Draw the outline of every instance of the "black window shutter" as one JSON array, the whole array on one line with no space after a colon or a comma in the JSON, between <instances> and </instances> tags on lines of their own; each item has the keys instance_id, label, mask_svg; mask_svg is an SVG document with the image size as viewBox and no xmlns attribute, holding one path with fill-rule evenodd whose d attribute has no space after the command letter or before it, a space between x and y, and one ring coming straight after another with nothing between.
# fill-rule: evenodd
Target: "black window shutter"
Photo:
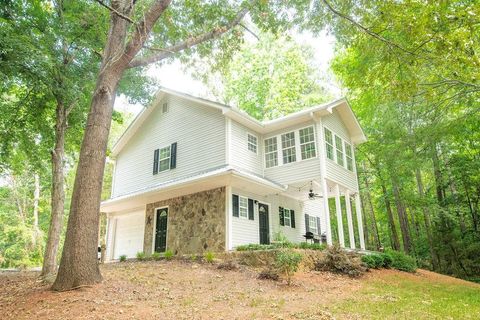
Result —
<instances>
[{"instance_id":1,"label":"black window shutter","mask_svg":"<svg viewBox=\"0 0 480 320\"><path fill-rule=\"evenodd\" d=\"M177 142L176 142L172 144L171 145L170 165L170 169L172 169L176 168L176 162L177 146Z\"/></svg>"},{"instance_id":2,"label":"black window shutter","mask_svg":"<svg viewBox=\"0 0 480 320\"><path fill-rule=\"evenodd\" d=\"M279 217L280 225L283 226L284 226L284 209L283 207L279 207Z\"/></svg>"},{"instance_id":3,"label":"black window shutter","mask_svg":"<svg viewBox=\"0 0 480 320\"><path fill-rule=\"evenodd\" d=\"M316 218L317 226L317 232L319 236L321 233L320 225L321 227L320 217L318 217Z\"/></svg>"},{"instance_id":4,"label":"black window shutter","mask_svg":"<svg viewBox=\"0 0 480 320\"><path fill-rule=\"evenodd\" d=\"M252 199L248 199L248 214L249 220L254 220L254 200Z\"/></svg>"},{"instance_id":5,"label":"black window shutter","mask_svg":"<svg viewBox=\"0 0 480 320\"><path fill-rule=\"evenodd\" d=\"M233 215L235 217L239 217L239 196L234 194L232 195Z\"/></svg>"},{"instance_id":6,"label":"black window shutter","mask_svg":"<svg viewBox=\"0 0 480 320\"><path fill-rule=\"evenodd\" d=\"M307 214L305 214L305 224L306 232L309 232L310 231L309 224L309 215Z\"/></svg>"},{"instance_id":7,"label":"black window shutter","mask_svg":"<svg viewBox=\"0 0 480 320\"><path fill-rule=\"evenodd\" d=\"M159 149L155 149L157 150L154 150L154 154L153 169L153 173L154 175L158 173L159 156Z\"/></svg>"},{"instance_id":8,"label":"black window shutter","mask_svg":"<svg viewBox=\"0 0 480 320\"><path fill-rule=\"evenodd\" d=\"M294 210L290 210L291 220L291 227L294 228L295 228L295 214Z\"/></svg>"}]
</instances>

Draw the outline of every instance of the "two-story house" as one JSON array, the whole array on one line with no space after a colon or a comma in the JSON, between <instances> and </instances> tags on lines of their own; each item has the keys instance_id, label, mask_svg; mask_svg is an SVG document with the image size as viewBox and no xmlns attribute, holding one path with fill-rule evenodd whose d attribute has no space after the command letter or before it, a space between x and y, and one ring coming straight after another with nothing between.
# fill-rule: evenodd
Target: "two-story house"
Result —
<instances>
[{"instance_id":1,"label":"two-story house","mask_svg":"<svg viewBox=\"0 0 480 320\"><path fill-rule=\"evenodd\" d=\"M155 251L162 252L168 249L180 254L230 250L239 245L253 243L267 244L279 233L293 242L305 241L304 235L308 231L318 235L325 235L328 244L332 244L332 229L340 245L364 249L361 207L356 172L354 146L365 141L365 136L347 101L342 99L300 111L278 119L260 122L236 108L167 89L160 89L151 106L143 110L113 147L112 154L115 160L111 198L101 204L101 211L107 213L107 260L116 260L121 254L132 258L140 251L150 254ZM335 198L335 213L328 204L329 198Z\"/></svg>"}]
</instances>

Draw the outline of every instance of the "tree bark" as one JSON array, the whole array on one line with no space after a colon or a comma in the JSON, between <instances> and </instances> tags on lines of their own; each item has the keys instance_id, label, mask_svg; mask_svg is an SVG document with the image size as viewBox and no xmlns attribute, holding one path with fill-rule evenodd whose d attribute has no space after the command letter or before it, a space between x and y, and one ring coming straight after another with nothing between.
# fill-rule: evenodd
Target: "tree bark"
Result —
<instances>
[{"instance_id":1,"label":"tree bark","mask_svg":"<svg viewBox=\"0 0 480 320\"><path fill-rule=\"evenodd\" d=\"M34 246L36 246L39 242L41 235L41 233L39 227L39 219L38 214L39 210L40 188L40 178L38 174L34 174L34 193L33 214L33 232L34 232L33 236Z\"/></svg>"},{"instance_id":2,"label":"tree bark","mask_svg":"<svg viewBox=\"0 0 480 320\"><path fill-rule=\"evenodd\" d=\"M386 187L384 182L382 181L381 180L381 185L385 204L387 213L388 220L390 228L392 243L392 248L395 250L400 250L400 243L394 219L390 201L388 195Z\"/></svg>"},{"instance_id":3,"label":"tree bark","mask_svg":"<svg viewBox=\"0 0 480 320\"><path fill-rule=\"evenodd\" d=\"M50 224L42 269L41 276L45 278L55 274L57 270L57 257L60 238L62 230L65 198L64 183L64 165L65 143L65 134L67 127L67 119L65 107L60 101L57 101L56 114L55 137L55 144L51 154L52 160L52 180L51 203L52 207Z\"/></svg>"},{"instance_id":4,"label":"tree bark","mask_svg":"<svg viewBox=\"0 0 480 320\"><path fill-rule=\"evenodd\" d=\"M420 169L417 167L415 171L416 180L417 184L417 189L422 202L422 209L424 221L425 228L430 252L433 271L438 269L438 256L435 251L433 241L432 231L431 224L431 215L430 210L426 204L425 194L424 189L423 182Z\"/></svg>"},{"instance_id":5,"label":"tree bark","mask_svg":"<svg viewBox=\"0 0 480 320\"><path fill-rule=\"evenodd\" d=\"M401 198L399 189L396 181L392 178L392 184L397 213L399 219L402 236L403 244L404 251L409 255L411 248L411 240L408 220L406 212L405 207Z\"/></svg>"}]
</instances>

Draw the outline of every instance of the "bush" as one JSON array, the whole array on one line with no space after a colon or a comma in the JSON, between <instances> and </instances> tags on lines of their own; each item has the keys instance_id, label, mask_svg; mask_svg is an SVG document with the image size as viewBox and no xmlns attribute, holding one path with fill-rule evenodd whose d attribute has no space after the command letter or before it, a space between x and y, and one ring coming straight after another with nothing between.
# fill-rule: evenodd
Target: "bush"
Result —
<instances>
[{"instance_id":1,"label":"bush","mask_svg":"<svg viewBox=\"0 0 480 320\"><path fill-rule=\"evenodd\" d=\"M368 268L377 269L384 267L384 255L380 254L370 254L368 255L363 255L361 258L361 260Z\"/></svg>"},{"instance_id":2,"label":"bush","mask_svg":"<svg viewBox=\"0 0 480 320\"><path fill-rule=\"evenodd\" d=\"M323 250L327 247L323 244L319 243L315 243L301 242L296 247L300 249L318 250Z\"/></svg>"},{"instance_id":3,"label":"bush","mask_svg":"<svg viewBox=\"0 0 480 320\"><path fill-rule=\"evenodd\" d=\"M126 255L122 255L119 257L119 261L121 262L125 262L127 260L127 256Z\"/></svg>"},{"instance_id":4,"label":"bush","mask_svg":"<svg viewBox=\"0 0 480 320\"><path fill-rule=\"evenodd\" d=\"M144 252L137 252L136 256L137 260L142 261L144 261L146 258L146 256Z\"/></svg>"},{"instance_id":5,"label":"bush","mask_svg":"<svg viewBox=\"0 0 480 320\"><path fill-rule=\"evenodd\" d=\"M156 261L160 260L162 257L161 253L157 252L153 252L155 253L152 253L151 258Z\"/></svg>"},{"instance_id":6,"label":"bush","mask_svg":"<svg viewBox=\"0 0 480 320\"><path fill-rule=\"evenodd\" d=\"M204 256L204 260L208 263L213 263L215 259L215 254L212 252L208 251L206 252L205 252Z\"/></svg>"},{"instance_id":7,"label":"bush","mask_svg":"<svg viewBox=\"0 0 480 320\"><path fill-rule=\"evenodd\" d=\"M334 245L325 250L325 256L317 261L316 260L315 266L315 270L320 271L328 271L348 275L352 277L357 277L362 275L366 270L361 261L359 257L352 254L348 255L346 251L342 250L338 244Z\"/></svg>"},{"instance_id":8,"label":"bush","mask_svg":"<svg viewBox=\"0 0 480 320\"><path fill-rule=\"evenodd\" d=\"M299 253L292 250L282 250L277 253L275 261L275 265L278 271L284 275L285 275L288 285L290 285L292 276L298 269L298 267L302 259L302 255Z\"/></svg>"},{"instance_id":9,"label":"bush","mask_svg":"<svg viewBox=\"0 0 480 320\"><path fill-rule=\"evenodd\" d=\"M174 257L174 253L170 250L166 250L164 254L164 258L167 260L170 260Z\"/></svg>"},{"instance_id":10,"label":"bush","mask_svg":"<svg viewBox=\"0 0 480 320\"><path fill-rule=\"evenodd\" d=\"M236 250L239 251L247 251L264 250L268 250L273 249L275 248L271 245L253 244L249 244L245 245L241 245L236 247Z\"/></svg>"},{"instance_id":11,"label":"bush","mask_svg":"<svg viewBox=\"0 0 480 320\"><path fill-rule=\"evenodd\" d=\"M382 254L383 258L383 267L386 268L390 268L392 267L393 259L392 255L389 253L384 253Z\"/></svg>"},{"instance_id":12,"label":"bush","mask_svg":"<svg viewBox=\"0 0 480 320\"><path fill-rule=\"evenodd\" d=\"M417 265L415 260L413 257L409 256L402 252L390 250L386 253L391 256L392 260L391 265L392 268L403 271L410 272L415 272L417 268Z\"/></svg>"},{"instance_id":13,"label":"bush","mask_svg":"<svg viewBox=\"0 0 480 320\"><path fill-rule=\"evenodd\" d=\"M278 281L279 279L279 275L277 270L270 268L266 268L261 271L258 276L258 279L262 279Z\"/></svg>"}]
</instances>

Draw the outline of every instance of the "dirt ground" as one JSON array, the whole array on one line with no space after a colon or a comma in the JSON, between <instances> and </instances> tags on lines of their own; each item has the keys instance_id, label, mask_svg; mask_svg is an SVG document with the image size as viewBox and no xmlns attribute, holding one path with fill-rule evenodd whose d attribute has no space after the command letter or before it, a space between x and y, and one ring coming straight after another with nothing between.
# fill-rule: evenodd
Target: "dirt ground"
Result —
<instances>
[{"instance_id":1,"label":"dirt ground","mask_svg":"<svg viewBox=\"0 0 480 320\"><path fill-rule=\"evenodd\" d=\"M237 271L220 270L214 265L180 261L132 262L109 264L101 267L104 280L102 284L62 293L49 291L49 286L38 281L38 272L8 272L0 273L0 319L248 319L333 319L328 307L329 303L353 297L370 277L389 277L397 271L386 270L370 272L359 280L329 273L312 272L295 274L293 286L288 286L282 282L257 279L257 272L251 269L244 269ZM446 281L463 281L425 271L421 271L414 275L405 275L409 277L438 277Z\"/></svg>"}]
</instances>

